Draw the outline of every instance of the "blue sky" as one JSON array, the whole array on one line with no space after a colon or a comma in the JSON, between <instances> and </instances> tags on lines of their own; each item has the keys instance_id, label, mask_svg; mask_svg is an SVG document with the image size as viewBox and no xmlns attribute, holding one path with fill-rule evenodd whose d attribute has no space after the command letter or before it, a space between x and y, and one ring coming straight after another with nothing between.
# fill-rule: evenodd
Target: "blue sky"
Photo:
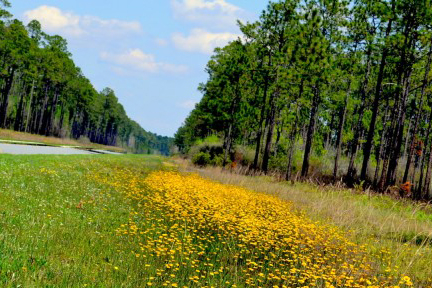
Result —
<instances>
[{"instance_id":1,"label":"blue sky","mask_svg":"<svg viewBox=\"0 0 432 288\"><path fill-rule=\"evenodd\" d=\"M124 1L114 0L75 0L71 1L49 0L12 0L11 12L19 19L26 23L33 19L40 20L44 30L50 34L59 34L68 40L69 48L75 62L98 90L108 87L112 88L132 119L138 122L145 130L172 137L176 131L201 97L197 89L199 83L206 80L207 76L204 70L214 48L238 37L240 33L235 20L255 21L267 4L266 0L131 0Z\"/></svg>"}]
</instances>

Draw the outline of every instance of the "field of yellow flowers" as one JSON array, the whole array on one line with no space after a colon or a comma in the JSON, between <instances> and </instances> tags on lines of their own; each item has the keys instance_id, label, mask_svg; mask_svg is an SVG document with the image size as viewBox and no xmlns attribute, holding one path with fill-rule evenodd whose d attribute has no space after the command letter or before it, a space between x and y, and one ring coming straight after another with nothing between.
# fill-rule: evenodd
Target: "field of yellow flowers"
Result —
<instances>
[{"instance_id":1,"label":"field of yellow flowers","mask_svg":"<svg viewBox=\"0 0 432 288\"><path fill-rule=\"evenodd\" d=\"M99 181L114 186L128 198L136 203L135 209L130 213L130 220L117 230L118 236L130 243L135 243L135 250L131 251L136 257L142 260L148 286L191 287L353 287L413 286L411 279L407 276L393 274L389 262L389 251L381 251L376 255L367 254L364 248L349 241L337 228L316 223L301 214L292 212L292 204L274 197L233 186L220 184L202 178L195 174L183 175L177 172L164 171L154 172L143 180L126 170L107 177L95 177Z\"/></svg>"},{"instance_id":2,"label":"field of yellow flowers","mask_svg":"<svg viewBox=\"0 0 432 288\"><path fill-rule=\"evenodd\" d=\"M159 157L98 155L60 156L0 156L0 287L398 287L416 286L411 278L393 267L392 254L384 248L372 253L366 247L350 241L350 237L336 227L313 221L304 214L296 210L294 204L276 197L231 185L225 185L205 179L195 174L179 173L174 165Z\"/></svg>"}]
</instances>

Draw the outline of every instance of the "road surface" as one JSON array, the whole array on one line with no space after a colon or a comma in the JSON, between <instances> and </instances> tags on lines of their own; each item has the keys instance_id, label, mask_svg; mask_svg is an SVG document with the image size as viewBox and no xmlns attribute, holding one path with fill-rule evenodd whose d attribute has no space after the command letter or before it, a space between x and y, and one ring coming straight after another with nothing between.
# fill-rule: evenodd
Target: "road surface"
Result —
<instances>
[{"instance_id":1,"label":"road surface","mask_svg":"<svg viewBox=\"0 0 432 288\"><path fill-rule=\"evenodd\" d=\"M0 143L0 153L7 154L42 154L63 155L67 155L90 154L99 154L94 152L72 148L61 147L43 146L20 145L16 144L6 144Z\"/></svg>"}]
</instances>

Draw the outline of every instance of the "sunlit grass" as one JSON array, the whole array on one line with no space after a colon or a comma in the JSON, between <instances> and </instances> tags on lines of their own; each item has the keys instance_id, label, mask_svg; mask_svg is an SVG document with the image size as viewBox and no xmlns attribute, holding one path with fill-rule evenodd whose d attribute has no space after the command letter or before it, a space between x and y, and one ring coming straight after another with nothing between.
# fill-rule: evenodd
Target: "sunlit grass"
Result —
<instances>
[{"instance_id":1,"label":"sunlit grass","mask_svg":"<svg viewBox=\"0 0 432 288\"><path fill-rule=\"evenodd\" d=\"M117 287L122 286L135 287L142 282L141 262L134 260L124 248L125 243L116 235L116 230L122 224L128 221L131 207L129 202L113 188L88 180L89 175L97 172L109 175L119 167L131 169L144 174L161 166L160 158L119 156L16 156L0 155L0 287L37 287L58 286L79 287L88 286ZM118 271L114 267L123 267Z\"/></svg>"},{"instance_id":2,"label":"sunlit grass","mask_svg":"<svg viewBox=\"0 0 432 288\"><path fill-rule=\"evenodd\" d=\"M342 229L311 217L306 205L285 201L277 197L233 186L218 184L195 175L179 174L175 165L163 158L136 156L16 156L0 155L0 287L144 287L148 286L189 287L253 287L346 286L391 285L408 286L412 283L394 264L392 252L381 245L372 251L362 241L355 241ZM261 183L270 183L264 179L256 178ZM264 189L266 193L277 194ZM298 208L308 213L299 212Z\"/></svg>"}]
</instances>

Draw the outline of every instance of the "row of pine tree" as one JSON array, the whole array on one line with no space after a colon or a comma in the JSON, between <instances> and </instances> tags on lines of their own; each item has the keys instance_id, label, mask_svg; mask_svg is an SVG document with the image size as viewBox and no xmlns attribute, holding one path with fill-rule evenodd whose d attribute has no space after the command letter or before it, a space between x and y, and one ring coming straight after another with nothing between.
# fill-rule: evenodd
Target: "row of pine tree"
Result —
<instances>
[{"instance_id":1,"label":"row of pine tree","mask_svg":"<svg viewBox=\"0 0 432 288\"><path fill-rule=\"evenodd\" d=\"M334 150L332 178L336 181L343 179L350 183L358 182L381 191L396 185L412 186L413 198L429 200L432 169L432 109L431 85L432 33L432 6L429 0L283 0L270 3L256 23L239 23L243 36L225 47L216 49L207 66L208 80L199 86L204 97L177 132L175 142L185 152L199 139L215 133L224 139L225 163L235 144L244 144L255 149L255 158L250 168L268 171L270 159L284 149L287 180L292 177L293 155L301 142L302 158L301 177L309 177L311 155L319 155L325 150ZM342 170L341 159L345 161Z\"/></svg>"},{"instance_id":2,"label":"row of pine tree","mask_svg":"<svg viewBox=\"0 0 432 288\"><path fill-rule=\"evenodd\" d=\"M128 118L123 107L118 101L113 90L107 88L100 92L96 91L92 84L75 64L67 47L67 41L58 35L52 36L43 32L40 23L34 19L27 25L13 18L7 9L11 4L6 0L0 0L0 128L50 136L78 138L87 137L91 142L108 145L125 147L137 153L157 153L168 154L171 139L167 137L162 137L146 131L137 123Z\"/></svg>"}]
</instances>

